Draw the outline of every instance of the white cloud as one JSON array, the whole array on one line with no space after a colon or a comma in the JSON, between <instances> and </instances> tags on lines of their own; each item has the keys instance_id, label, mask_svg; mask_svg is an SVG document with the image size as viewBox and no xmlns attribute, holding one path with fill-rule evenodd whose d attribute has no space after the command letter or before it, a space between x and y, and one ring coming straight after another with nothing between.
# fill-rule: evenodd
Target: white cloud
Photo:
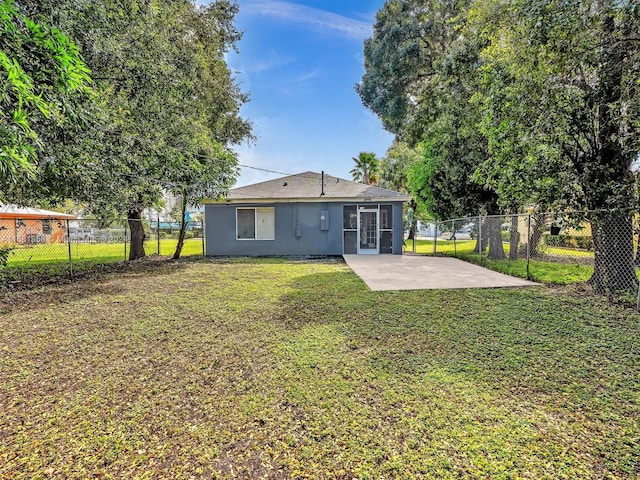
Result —
<instances>
[{"instance_id":1,"label":"white cloud","mask_svg":"<svg viewBox=\"0 0 640 480\"><path fill-rule=\"evenodd\" d=\"M225 59L232 68L239 71L243 74L258 74L289 65L296 62L297 58L293 56L281 56L275 50L270 50L267 54L261 55L259 59L253 60L241 55L234 53L226 56Z\"/></svg>"},{"instance_id":2,"label":"white cloud","mask_svg":"<svg viewBox=\"0 0 640 480\"><path fill-rule=\"evenodd\" d=\"M242 14L272 16L287 21L305 25L340 34L349 38L356 40L362 40L370 36L372 27L370 23L346 17L320 9L297 4L274 0L267 0L261 1L251 0L241 5L241 10Z\"/></svg>"},{"instance_id":3,"label":"white cloud","mask_svg":"<svg viewBox=\"0 0 640 480\"><path fill-rule=\"evenodd\" d=\"M302 73L295 78L295 81L301 83L306 82L315 78L322 76L323 72L319 69L314 69L314 70L304 73Z\"/></svg>"},{"instance_id":4,"label":"white cloud","mask_svg":"<svg viewBox=\"0 0 640 480\"><path fill-rule=\"evenodd\" d=\"M282 57L276 51L271 50L266 57L262 58L248 66L244 70L251 73L261 73L275 68L279 68L290 64L296 61L296 57L290 56Z\"/></svg>"}]
</instances>

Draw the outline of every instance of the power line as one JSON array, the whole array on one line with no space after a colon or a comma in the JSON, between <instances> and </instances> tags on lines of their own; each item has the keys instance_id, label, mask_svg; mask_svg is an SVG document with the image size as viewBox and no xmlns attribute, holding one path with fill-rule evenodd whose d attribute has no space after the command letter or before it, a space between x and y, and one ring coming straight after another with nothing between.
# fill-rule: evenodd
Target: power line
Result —
<instances>
[{"instance_id":1,"label":"power line","mask_svg":"<svg viewBox=\"0 0 640 480\"><path fill-rule=\"evenodd\" d=\"M188 187L193 184L183 183L176 181L171 181L143 174L137 175L133 173L123 173L122 176L134 179L141 179L149 182L158 184L159 188L169 189L177 187ZM246 168L258 171L291 177L307 178L316 179L317 174L305 172L294 174L255 166L237 163L234 165L241 168ZM163 147L177 152L194 156L210 160L217 160L217 157L201 153L194 152L171 145L164 145L160 147L144 141L140 143L146 143L148 148L158 154ZM246 196L260 198L260 195L254 194L249 194L245 193ZM332 176L325 175L325 181Z\"/></svg>"},{"instance_id":2,"label":"power line","mask_svg":"<svg viewBox=\"0 0 640 480\"><path fill-rule=\"evenodd\" d=\"M309 175L305 173L298 173L296 174L273 170L255 166L237 163L236 165L241 168L246 168L250 169L279 175L290 176L304 177L311 178L315 178L315 175ZM200 153L197 153L171 145L164 145L162 148L168 148L177 152L183 153L210 160L216 160L216 157ZM153 145L148 142L149 147L153 149L157 152L161 148ZM166 182L162 180L158 180L160 184L160 182Z\"/></svg>"},{"instance_id":3,"label":"power line","mask_svg":"<svg viewBox=\"0 0 640 480\"><path fill-rule=\"evenodd\" d=\"M240 164L237 165L242 168L247 168L260 171L277 174L289 176L302 176L305 174L294 174L277 171L248 165Z\"/></svg>"}]
</instances>

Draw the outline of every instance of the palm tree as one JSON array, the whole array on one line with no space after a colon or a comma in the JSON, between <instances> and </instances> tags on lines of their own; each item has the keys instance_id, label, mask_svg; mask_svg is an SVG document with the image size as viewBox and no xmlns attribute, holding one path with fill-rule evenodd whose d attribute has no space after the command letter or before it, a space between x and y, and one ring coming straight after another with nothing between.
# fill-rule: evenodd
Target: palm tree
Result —
<instances>
[{"instance_id":1,"label":"palm tree","mask_svg":"<svg viewBox=\"0 0 640 480\"><path fill-rule=\"evenodd\" d=\"M366 184L375 184L379 181L380 167L379 161L376 157L375 153L369 152L360 152L357 158L354 157L355 167L350 172L354 180L354 181Z\"/></svg>"}]
</instances>

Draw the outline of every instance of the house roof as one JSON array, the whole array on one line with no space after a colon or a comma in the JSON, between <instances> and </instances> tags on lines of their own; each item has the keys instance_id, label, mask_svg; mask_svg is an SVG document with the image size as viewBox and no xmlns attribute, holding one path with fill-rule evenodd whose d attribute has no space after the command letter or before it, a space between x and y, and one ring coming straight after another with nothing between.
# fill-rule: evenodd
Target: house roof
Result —
<instances>
[{"instance_id":1,"label":"house roof","mask_svg":"<svg viewBox=\"0 0 640 480\"><path fill-rule=\"evenodd\" d=\"M0 219L15 218L26 219L31 218L44 219L48 218L63 219L75 219L75 216L58 212L47 210L28 207L23 207L13 204L0 204Z\"/></svg>"},{"instance_id":2,"label":"house roof","mask_svg":"<svg viewBox=\"0 0 640 480\"><path fill-rule=\"evenodd\" d=\"M322 174L308 171L299 174L287 176L230 190L226 198L226 203L232 203L270 201L316 201L320 202L333 201L408 201L412 198L405 194L371 185L354 182L324 174L324 183Z\"/></svg>"}]
</instances>

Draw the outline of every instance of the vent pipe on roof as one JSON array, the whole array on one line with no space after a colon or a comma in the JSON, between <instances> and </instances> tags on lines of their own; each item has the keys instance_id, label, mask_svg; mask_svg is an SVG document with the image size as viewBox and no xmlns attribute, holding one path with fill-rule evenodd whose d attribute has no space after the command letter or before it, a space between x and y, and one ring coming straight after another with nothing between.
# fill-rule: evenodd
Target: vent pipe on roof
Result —
<instances>
[{"instance_id":1,"label":"vent pipe on roof","mask_svg":"<svg viewBox=\"0 0 640 480\"><path fill-rule=\"evenodd\" d=\"M322 171L321 174L321 192L320 196L324 196L325 195L324 188L324 171Z\"/></svg>"}]
</instances>

